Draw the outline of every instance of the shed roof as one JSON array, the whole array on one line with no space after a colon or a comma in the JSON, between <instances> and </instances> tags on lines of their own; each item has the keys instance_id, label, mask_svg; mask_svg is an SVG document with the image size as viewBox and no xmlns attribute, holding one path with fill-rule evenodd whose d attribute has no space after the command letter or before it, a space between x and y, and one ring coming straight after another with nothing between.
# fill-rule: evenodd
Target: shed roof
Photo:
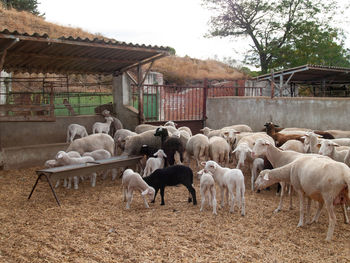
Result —
<instances>
[{"instance_id":1,"label":"shed roof","mask_svg":"<svg viewBox=\"0 0 350 263\"><path fill-rule=\"evenodd\" d=\"M8 72L50 73L61 73L65 74L74 73L97 74L112 74L124 71L140 64L144 64L167 55L169 55L169 47L148 46L128 43L111 40L107 41L96 38L92 40L85 38L86 39L69 37L51 38L47 35L20 33L16 31L11 32L6 29L0 32L0 69L2 68Z\"/></svg>"},{"instance_id":2,"label":"shed roof","mask_svg":"<svg viewBox=\"0 0 350 263\"><path fill-rule=\"evenodd\" d=\"M327 84L346 84L350 83L350 68L337 67L316 65L305 65L297 67L279 71L274 73L274 79L279 80L282 75L284 83L286 81L300 84L315 85L322 85L323 82ZM271 74L267 74L261 75L256 78L258 81L263 80L271 80Z\"/></svg>"}]
</instances>

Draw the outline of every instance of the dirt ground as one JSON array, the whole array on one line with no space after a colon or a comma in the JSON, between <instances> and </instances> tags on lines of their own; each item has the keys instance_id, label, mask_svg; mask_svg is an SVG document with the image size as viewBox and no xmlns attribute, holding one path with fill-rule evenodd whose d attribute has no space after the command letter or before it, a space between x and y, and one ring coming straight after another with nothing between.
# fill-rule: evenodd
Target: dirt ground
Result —
<instances>
[{"instance_id":1,"label":"dirt ground","mask_svg":"<svg viewBox=\"0 0 350 263\"><path fill-rule=\"evenodd\" d=\"M187 190L183 186L165 188L165 206L160 206L160 196L158 195L155 204L150 204L150 209L146 209L139 193L135 194L130 210L126 210L122 199L121 178L115 181L98 179L96 188L92 188L87 181L80 184L78 190L70 190L60 187L56 190L62 206L58 207L48 186L44 180L40 182L31 199L27 198L36 179L35 170L41 167L29 169L0 171L0 262L158 262L350 262L350 226L343 223L343 218L340 207L337 208L337 222L332 243L324 241L328 224L325 210L322 211L319 223L296 229L299 217L297 197L294 197L294 210L288 211L286 201L283 210L276 214L272 213L279 203L275 190L252 193L250 189L250 177L246 177L246 216L242 217L238 211L230 215L227 207L218 210L218 215L214 216L208 206L204 212L199 211L200 204L199 183L195 178L195 187L199 204L195 206L187 202Z\"/></svg>"}]
</instances>

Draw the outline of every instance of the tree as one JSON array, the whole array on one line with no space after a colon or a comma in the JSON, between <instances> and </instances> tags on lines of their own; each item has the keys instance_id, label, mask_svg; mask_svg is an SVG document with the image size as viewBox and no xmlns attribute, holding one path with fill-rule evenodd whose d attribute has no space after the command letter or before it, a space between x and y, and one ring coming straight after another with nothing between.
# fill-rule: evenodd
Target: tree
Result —
<instances>
[{"instance_id":1,"label":"tree","mask_svg":"<svg viewBox=\"0 0 350 263\"><path fill-rule=\"evenodd\" d=\"M290 41L277 52L269 67L277 69L294 67L305 64L312 64L332 66L343 67L350 67L350 50L343 48L344 45L341 32L328 26L322 28L316 25L312 22L307 22L297 28L291 36Z\"/></svg>"},{"instance_id":2,"label":"tree","mask_svg":"<svg viewBox=\"0 0 350 263\"><path fill-rule=\"evenodd\" d=\"M303 27L308 23L312 23L316 29L321 28L329 22L336 9L335 0L324 1L302 0L277 0L273 1L265 0L203 0L203 4L214 12L209 22L211 27L209 31L209 36L228 37L228 36L237 37L248 37L252 40L253 44L246 58L249 63L261 66L262 73L267 73L272 64L277 62L277 57L281 55L281 49L288 50L287 47L299 33L305 34L300 37L307 40L307 31ZM331 29L328 25L327 29ZM322 32L322 30L317 31Z\"/></svg>"},{"instance_id":3,"label":"tree","mask_svg":"<svg viewBox=\"0 0 350 263\"><path fill-rule=\"evenodd\" d=\"M40 14L39 10L38 9L38 4L39 4L37 0L1 0L2 3L4 7L8 9L13 8L19 11L27 11L35 15L39 16L43 16L45 14Z\"/></svg>"}]
</instances>

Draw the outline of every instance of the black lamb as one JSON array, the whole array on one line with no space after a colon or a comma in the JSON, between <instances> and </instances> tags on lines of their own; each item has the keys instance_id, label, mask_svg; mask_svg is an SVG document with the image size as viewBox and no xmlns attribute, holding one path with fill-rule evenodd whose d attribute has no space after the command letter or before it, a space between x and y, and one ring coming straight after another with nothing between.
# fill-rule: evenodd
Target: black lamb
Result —
<instances>
[{"instance_id":1,"label":"black lamb","mask_svg":"<svg viewBox=\"0 0 350 263\"><path fill-rule=\"evenodd\" d=\"M161 205L164 205L164 191L166 186L174 186L182 184L187 188L192 197L192 199L189 196L188 201L189 202L193 201L193 205L197 204L195 188L194 190L193 185L193 174L192 170L188 167L183 165L175 165L165 168L156 170L151 174L147 177L143 178L146 183L151 186L155 189L155 193L154 200L151 202L154 203L158 191L160 188L161 200Z\"/></svg>"}]
</instances>

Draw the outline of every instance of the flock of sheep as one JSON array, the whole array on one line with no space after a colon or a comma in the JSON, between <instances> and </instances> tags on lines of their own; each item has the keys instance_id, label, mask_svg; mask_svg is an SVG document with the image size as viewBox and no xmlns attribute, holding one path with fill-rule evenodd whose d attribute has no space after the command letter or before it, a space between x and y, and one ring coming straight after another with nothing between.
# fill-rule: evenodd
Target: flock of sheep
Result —
<instances>
[{"instance_id":1,"label":"flock of sheep","mask_svg":"<svg viewBox=\"0 0 350 263\"><path fill-rule=\"evenodd\" d=\"M81 163L91 162L117 155L143 155L148 157L139 173L127 168L123 173L122 180L124 200L129 210L135 189L140 192L148 208L147 195L153 203L160 189L161 205L164 205L164 190L166 186L184 185L189 191L188 201L197 204L196 194L193 184L193 171L189 167L190 160L195 158L197 175L200 181L201 211L203 211L206 200L212 208L213 214L217 214L216 207L216 184L221 191L221 207L224 207L225 201L229 202L230 212L234 212L236 205L240 210L241 215L245 216L245 188L243 168L248 168L251 174L251 191L261 190L279 182L281 186L280 202L275 212L281 211L284 193L289 185L290 208L292 204L291 190L296 192L300 202L300 217L298 227L318 221L322 207L325 206L329 217L329 225L326 238L327 242L332 239L336 221L334 206L341 205L345 223L349 223L346 206L350 201L350 135L350 131L333 130L323 131L313 131L301 128L287 128L283 129L272 123L266 123L263 131L255 132L247 125L234 125L215 130L206 127L201 130L202 134L193 135L188 127L176 128L175 122L169 121L163 126L155 126L148 124L139 124L134 132L123 128L119 120L104 112L106 122L93 124L93 134L88 135L84 127L73 123L68 127L67 140L70 144L66 151L58 152L55 159L46 161L46 166L50 167ZM318 202L318 208L314 218L310 220L311 199ZM96 182L96 174L90 175L92 187ZM78 183L81 178L74 178L74 188L78 189ZM108 135L111 126L115 128L114 137ZM117 177L118 171L112 170L112 180ZM235 169L227 168L232 162L237 164ZM71 179L64 185L71 188ZM304 201L307 200L305 221ZM83 138L74 140L77 135ZM104 179L108 172L103 175Z\"/></svg>"}]
</instances>

